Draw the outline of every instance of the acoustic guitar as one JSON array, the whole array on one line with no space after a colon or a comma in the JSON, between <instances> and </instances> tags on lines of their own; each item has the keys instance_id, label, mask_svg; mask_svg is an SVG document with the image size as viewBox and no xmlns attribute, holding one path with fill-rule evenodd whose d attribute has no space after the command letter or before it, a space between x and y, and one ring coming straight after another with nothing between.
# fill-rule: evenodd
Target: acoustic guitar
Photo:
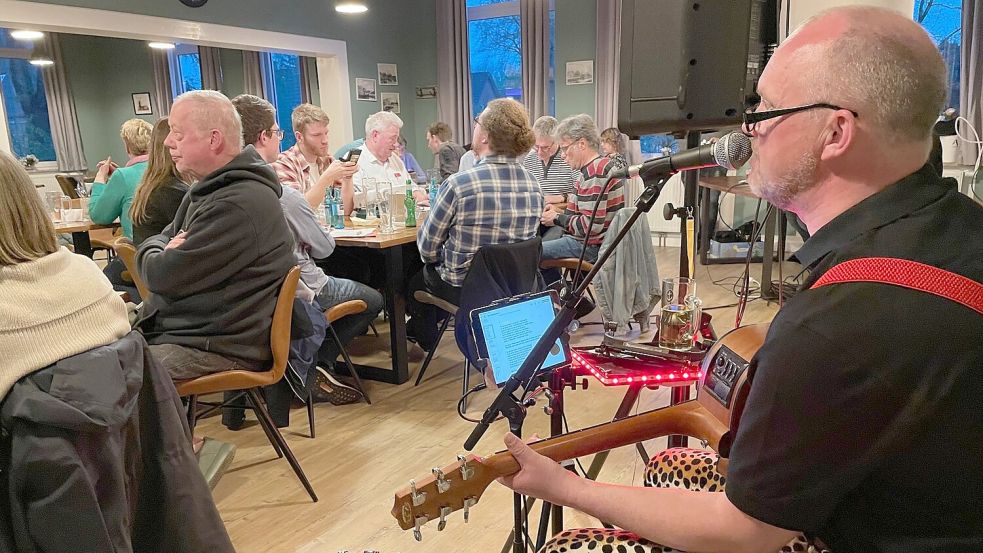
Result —
<instances>
[{"instance_id":1,"label":"acoustic guitar","mask_svg":"<svg viewBox=\"0 0 983 553\"><path fill-rule=\"evenodd\" d=\"M553 460L559 462L659 437L676 434L689 436L701 440L722 456L720 470L726 472L726 457L746 402L750 384L746 375L750 361L763 342L768 328L767 323L738 328L723 336L707 353L701 365L702 378L696 399L608 423L587 428L534 443L532 449ZM416 540L422 540L421 527L431 521L438 520L437 531L444 530L448 515L462 509L464 521L468 521L471 510L490 483L499 477L514 474L521 467L507 450L485 458L469 455L458 455L458 461L443 468L434 468L431 473L396 492L392 513L403 530L413 529Z\"/></svg>"}]
</instances>

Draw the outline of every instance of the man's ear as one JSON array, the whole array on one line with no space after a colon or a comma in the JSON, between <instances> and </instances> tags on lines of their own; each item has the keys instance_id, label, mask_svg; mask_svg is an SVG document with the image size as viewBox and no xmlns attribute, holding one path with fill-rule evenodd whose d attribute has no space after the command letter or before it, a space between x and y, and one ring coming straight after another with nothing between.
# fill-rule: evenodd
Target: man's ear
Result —
<instances>
[{"instance_id":1,"label":"man's ear","mask_svg":"<svg viewBox=\"0 0 983 553\"><path fill-rule=\"evenodd\" d=\"M828 161L844 155L850 148L856 138L857 128L857 118L847 110L837 110L828 121L820 136L821 144L821 159Z\"/></svg>"}]
</instances>

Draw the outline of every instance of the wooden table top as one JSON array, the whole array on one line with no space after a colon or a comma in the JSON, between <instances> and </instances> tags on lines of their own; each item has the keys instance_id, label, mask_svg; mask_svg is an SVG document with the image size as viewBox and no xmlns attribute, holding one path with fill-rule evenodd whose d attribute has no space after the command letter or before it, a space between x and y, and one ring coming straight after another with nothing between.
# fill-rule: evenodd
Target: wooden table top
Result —
<instances>
[{"instance_id":1,"label":"wooden table top","mask_svg":"<svg viewBox=\"0 0 983 553\"><path fill-rule=\"evenodd\" d=\"M53 221L56 232L63 233L85 232L102 229L114 229L120 226L120 222L115 222L108 225L95 224L90 220L82 220L84 221L68 222Z\"/></svg>"},{"instance_id":2,"label":"wooden table top","mask_svg":"<svg viewBox=\"0 0 983 553\"><path fill-rule=\"evenodd\" d=\"M732 176L725 176L723 177L703 177L699 179L699 185L704 187L709 188L723 192L727 192L746 197L757 198L757 196L752 192L750 187L742 177Z\"/></svg>"},{"instance_id":3,"label":"wooden table top","mask_svg":"<svg viewBox=\"0 0 983 553\"><path fill-rule=\"evenodd\" d=\"M347 237L343 238L336 237L335 240L336 245L354 247L365 247L375 249L383 249L415 242L417 237L417 233L418 227L397 227L394 233L390 234L383 234L377 230L374 236L355 238L351 238ZM346 228L354 228L349 218L346 217Z\"/></svg>"}]
</instances>

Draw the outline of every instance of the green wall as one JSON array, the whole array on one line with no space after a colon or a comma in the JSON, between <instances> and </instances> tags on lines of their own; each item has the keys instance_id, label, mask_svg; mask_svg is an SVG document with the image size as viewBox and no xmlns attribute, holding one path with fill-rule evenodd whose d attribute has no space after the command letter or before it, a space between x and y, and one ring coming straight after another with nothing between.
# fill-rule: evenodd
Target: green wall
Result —
<instances>
[{"instance_id":1,"label":"green wall","mask_svg":"<svg viewBox=\"0 0 983 553\"><path fill-rule=\"evenodd\" d=\"M593 117L595 113L595 84L566 86L565 81L565 73L566 63L570 61L595 60L595 76L597 72L595 56L596 40L596 0L555 0L555 44L554 57L556 80L556 117L560 119L574 114L587 113Z\"/></svg>"}]
</instances>

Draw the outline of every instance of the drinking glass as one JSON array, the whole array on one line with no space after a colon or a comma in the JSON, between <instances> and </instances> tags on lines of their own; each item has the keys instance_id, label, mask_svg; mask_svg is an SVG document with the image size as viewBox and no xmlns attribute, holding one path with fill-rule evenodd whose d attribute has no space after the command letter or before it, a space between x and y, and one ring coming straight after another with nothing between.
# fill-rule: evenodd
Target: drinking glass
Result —
<instances>
[{"instance_id":1,"label":"drinking glass","mask_svg":"<svg viewBox=\"0 0 983 553\"><path fill-rule=\"evenodd\" d=\"M356 199L356 204L362 207L365 211L365 218L368 219L375 216L375 205L378 201L376 196L377 190L377 184L375 179L370 177L363 177L362 182L361 191Z\"/></svg>"},{"instance_id":2,"label":"drinking glass","mask_svg":"<svg viewBox=\"0 0 983 553\"><path fill-rule=\"evenodd\" d=\"M662 279L662 293L659 332L659 346L670 350L683 351L690 350L694 345L695 338L700 322L702 304L696 295L696 283L694 279L683 277Z\"/></svg>"},{"instance_id":3,"label":"drinking glass","mask_svg":"<svg viewBox=\"0 0 983 553\"><path fill-rule=\"evenodd\" d=\"M45 193L45 199L50 215L56 219L60 219L61 201L61 196L60 192L50 191Z\"/></svg>"},{"instance_id":4,"label":"drinking glass","mask_svg":"<svg viewBox=\"0 0 983 553\"><path fill-rule=\"evenodd\" d=\"M380 232L384 234L391 234L395 232L395 227L393 221L393 192L391 183L383 181L380 185L378 208L380 227Z\"/></svg>"}]
</instances>

